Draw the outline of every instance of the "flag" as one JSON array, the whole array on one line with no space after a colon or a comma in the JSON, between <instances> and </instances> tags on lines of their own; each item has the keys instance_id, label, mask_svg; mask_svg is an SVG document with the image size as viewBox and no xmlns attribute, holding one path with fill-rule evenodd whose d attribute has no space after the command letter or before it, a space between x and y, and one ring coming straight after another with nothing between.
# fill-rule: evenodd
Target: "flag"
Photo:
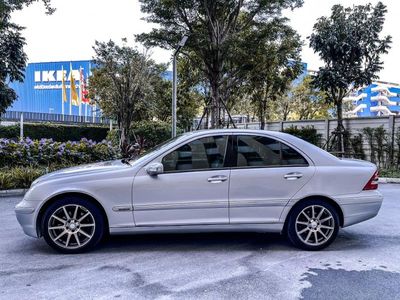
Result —
<instances>
[{"instance_id":1,"label":"flag","mask_svg":"<svg viewBox=\"0 0 400 300\"><path fill-rule=\"evenodd\" d=\"M71 104L75 106L79 106L80 105L79 100L78 94L76 88L75 81L73 76L72 67L72 63L70 66L70 96Z\"/></svg>"},{"instance_id":2,"label":"flag","mask_svg":"<svg viewBox=\"0 0 400 300\"><path fill-rule=\"evenodd\" d=\"M83 72L83 70L81 67L80 72L80 83L81 97L81 101L84 103L88 104L90 100L89 100L88 96L88 92L86 83Z\"/></svg>"},{"instance_id":3,"label":"flag","mask_svg":"<svg viewBox=\"0 0 400 300\"><path fill-rule=\"evenodd\" d=\"M62 68L62 100L63 102L67 102L67 95L66 88L65 79L65 75L63 67Z\"/></svg>"}]
</instances>

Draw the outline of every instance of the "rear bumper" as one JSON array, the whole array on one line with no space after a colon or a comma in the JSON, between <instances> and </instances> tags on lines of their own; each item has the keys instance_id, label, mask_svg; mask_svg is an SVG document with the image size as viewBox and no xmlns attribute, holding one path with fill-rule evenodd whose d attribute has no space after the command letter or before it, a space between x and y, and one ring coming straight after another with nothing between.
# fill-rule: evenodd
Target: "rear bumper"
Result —
<instances>
[{"instance_id":1,"label":"rear bumper","mask_svg":"<svg viewBox=\"0 0 400 300\"><path fill-rule=\"evenodd\" d=\"M378 213L382 204L383 198L382 194L377 190L373 190L371 191L363 191L359 194L355 194L342 196L337 197L337 203L341 206L343 213L344 218L344 222L343 227L349 226L375 217Z\"/></svg>"}]
</instances>

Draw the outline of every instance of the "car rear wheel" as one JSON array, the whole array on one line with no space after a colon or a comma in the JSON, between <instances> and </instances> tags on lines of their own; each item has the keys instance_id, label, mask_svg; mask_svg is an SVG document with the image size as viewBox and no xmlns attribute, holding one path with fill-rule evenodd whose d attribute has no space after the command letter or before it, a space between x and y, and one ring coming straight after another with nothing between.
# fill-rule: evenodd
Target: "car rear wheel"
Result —
<instances>
[{"instance_id":1,"label":"car rear wheel","mask_svg":"<svg viewBox=\"0 0 400 300\"><path fill-rule=\"evenodd\" d=\"M79 253L84 252L92 248L98 244L104 235L105 227L104 218L100 209L94 204L88 200L76 197L67 197L52 203L46 210L42 222L42 231L45 241L53 248L62 253Z\"/></svg>"},{"instance_id":2,"label":"car rear wheel","mask_svg":"<svg viewBox=\"0 0 400 300\"><path fill-rule=\"evenodd\" d=\"M335 239L338 233L339 227L339 219L338 214L334 207L322 200L312 200L300 204L294 208L289 217L287 229L288 231L288 237L293 244L298 247L305 250L320 250L330 245Z\"/></svg>"}]
</instances>

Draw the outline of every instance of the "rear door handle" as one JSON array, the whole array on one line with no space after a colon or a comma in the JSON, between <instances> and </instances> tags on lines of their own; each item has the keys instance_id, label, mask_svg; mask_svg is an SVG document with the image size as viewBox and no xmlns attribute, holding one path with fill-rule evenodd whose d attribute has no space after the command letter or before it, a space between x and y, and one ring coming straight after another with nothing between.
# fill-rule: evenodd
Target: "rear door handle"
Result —
<instances>
[{"instance_id":1,"label":"rear door handle","mask_svg":"<svg viewBox=\"0 0 400 300\"><path fill-rule=\"evenodd\" d=\"M208 180L209 183L220 183L225 181L229 178L227 176L221 175L217 175L215 176L209 177Z\"/></svg>"},{"instance_id":2,"label":"rear door handle","mask_svg":"<svg viewBox=\"0 0 400 300\"><path fill-rule=\"evenodd\" d=\"M290 180L296 180L302 177L303 175L302 173L296 172L292 172L290 173L289 173L285 175L284 176L285 179Z\"/></svg>"}]
</instances>

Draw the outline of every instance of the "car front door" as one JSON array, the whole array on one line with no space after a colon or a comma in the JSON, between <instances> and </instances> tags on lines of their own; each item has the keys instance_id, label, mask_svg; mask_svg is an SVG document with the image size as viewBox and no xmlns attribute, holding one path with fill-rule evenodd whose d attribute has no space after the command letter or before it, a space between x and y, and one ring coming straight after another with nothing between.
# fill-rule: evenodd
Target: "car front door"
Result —
<instances>
[{"instance_id":1,"label":"car front door","mask_svg":"<svg viewBox=\"0 0 400 300\"><path fill-rule=\"evenodd\" d=\"M237 135L233 140L233 167L231 172L230 185L230 223L274 223L279 222L280 216L283 209L290 199L310 180L314 173L314 167L311 161L307 161L304 156L292 147L271 137L254 135Z\"/></svg>"},{"instance_id":2,"label":"car front door","mask_svg":"<svg viewBox=\"0 0 400 300\"><path fill-rule=\"evenodd\" d=\"M230 170L227 163L226 158L228 135L215 135L195 139L183 144L152 162L161 162L164 169L163 173L156 176L147 175L146 167L142 168L134 178L133 195L134 217L136 226L192 225L209 224L229 224L228 198Z\"/></svg>"}]
</instances>

